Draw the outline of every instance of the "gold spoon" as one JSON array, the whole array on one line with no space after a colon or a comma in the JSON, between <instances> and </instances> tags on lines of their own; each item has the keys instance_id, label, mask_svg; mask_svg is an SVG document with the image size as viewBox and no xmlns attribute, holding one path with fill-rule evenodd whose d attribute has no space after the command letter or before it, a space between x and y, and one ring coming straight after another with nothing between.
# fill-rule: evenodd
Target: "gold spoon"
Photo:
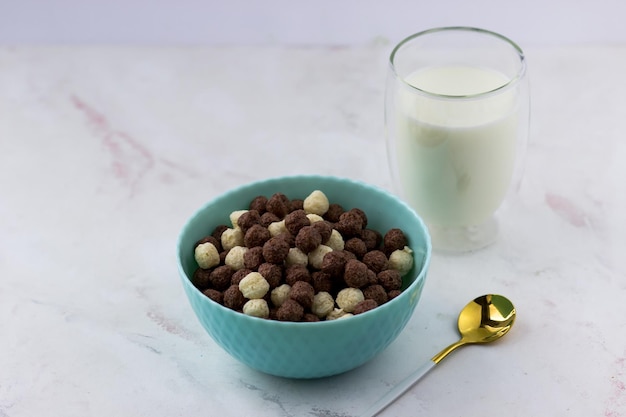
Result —
<instances>
[{"instance_id":1,"label":"gold spoon","mask_svg":"<svg viewBox=\"0 0 626 417\"><path fill-rule=\"evenodd\" d=\"M408 390L437 364L450 353L459 347L467 344L486 343L494 341L505 335L510 329L515 321L516 313L514 306L505 296L489 294L477 298L466 305L461 312L458 319L458 327L461 334L461 339L447 347L416 371L402 381L361 415L361 417L371 417L376 415Z\"/></svg>"}]
</instances>

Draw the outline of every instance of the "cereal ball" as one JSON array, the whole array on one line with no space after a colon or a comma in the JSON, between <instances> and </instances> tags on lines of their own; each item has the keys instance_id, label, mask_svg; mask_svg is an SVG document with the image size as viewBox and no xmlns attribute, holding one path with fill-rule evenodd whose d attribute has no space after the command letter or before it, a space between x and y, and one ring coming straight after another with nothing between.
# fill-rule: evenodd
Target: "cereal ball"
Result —
<instances>
[{"instance_id":1,"label":"cereal ball","mask_svg":"<svg viewBox=\"0 0 626 417\"><path fill-rule=\"evenodd\" d=\"M389 269L380 272L377 276L379 283L388 291L395 290L399 290L402 285L402 279L400 274L397 270L393 269Z\"/></svg>"},{"instance_id":2,"label":"cereal ball","mask_svg":"<svg viewBox=\"0 0 626 417\"><path fill-rule=\"evenodd\" d=\"M234 270L238 270L244 268L244 255L249 249L244 246L236 246L231 248L226 256L224 263L229 266Z\"/></svg>"},{"instance_id":3,"label":"cereal ball","mask_svg":"<svg viewBox=\"0 0 626 417\"><path fill-rule=\"evenodd\" d=\"M319 222L324 221L324 219L323 217L313 213L308 213L307 216L310 222L310 224L313 224Z\"/></svg>"},{"instance_id":4,"label":"cereal ball","mask_svg":"<svg viewBox=\"0 0 626 417\"><path fill-rule=\"evenodd\" d=\"M343 288L337 295L336 302L339 307L344 311L351 314L354 310L357 304L364 300L363 292L357 288Z\"/></svg>"},{"instance_id":5,"label":"cereal ball","mask_svg":"<svg viewBox=\"0 0 626 417\"><path fill-rule=\"evenodd\" d=\"M276 311L276 318L281 321L292 321L296 322L301 320L304 315L304 309L299 303L292 299L286 299Z\"/></svg>"},{"instance_id":6,"label":"cereal ball","mask_svg":"<svg viewBox=\"0 0 626 417\"><path fill-rule=\"evenodd\" d=\"M328 222L324 220L320 221L318 221L311 224L312 227L318 231L322 238L322 242L326 242L330 238L333 228L332 230L332 225Z\"/></svg>"},{"instance_id":7,"label":"cereal ball","mask_svg":"<svg viewBox=\"0 0 626 417\"><path fill-rule=\"evenodd\" d=\"M267 227L272 237L274 237L278 235L288 231L285 225L284 219L280 221L271 223L268 227L267 225Z\"/></svg>"},{"instance_id":8,"label":"cereal ball","mask_svg":"<svg viewBox=\"0 0 626 417\"><path fill-rule=\"evenodd\" d=\"M310 220L308 219L304 210L295 210L285 216L284 222L286 228L292 235L296 236L302 227L310 225Z\"/></svg>"},{"instance_id":9,"label":"cereal ball","mask_svg":"<svg viewBox=\"0 0 626 417\"><path fill-rule=\"evenodd\" d=\"M343 251L339 251L343 254L346 259L346 261L351 260L357 260L357 258L355 254L351 252L346 250L341 250Z\"/></svg>"},{"instance_id":10,"label":"cereal ball","mask_svg":"<svg viewBox=\"0 0 626 417\"><path fill-rule=\"evenodd\" d=\"M309 260L309 265L318 270L322 268L323 260L324 256L328 253L334 251L331 247L321 244L318 246L308 254Z\"/></svg>"},{"instance_id":11,"label":"cereal ball","mask_svg":"<svg viewBox=\"0 0 626 417\"><path fill-rule=\"evenodd\" d=\"M263 256L267 262L278 264L282 264L286 258L289 252L290 247L288 243L283 239L275 237L274 236L263 245Z\"/></svg>"},{"instance_id":12,"label":"cereal ball","mask_svg":"<svg viewBox=\"0 0 626 417\"><path fill-rule=\"evenodd\" d=\"M269 230L259 224L255 224L250 227L245 233L244 238L244 245L250 248L257 246L261 246L271 238L271 235Z\"/></svg>"},{"instance_id":13,"label":"cereal ball","mask_svg":"<svg viewBox=\"0 0 626 417\"><path fill-rule=\"evenodd\" d=\"M234 270L230 266L226 265L221 265L213 270L210 275L210 279L211 287L217 290L222 291L226 290L231 284L232 274L233 276Z\"/></svg>"},{"instance_id":14,"label":"cereal ball","mask_svg":"<svg viewBox=\"0 0 626 417\"><path fill-rule=\"evenodd\" d=\"M240 216L246 212L248 211L246 210L237 210L230 213L229 217L233 228L241 227L238 224L238 220Z\"/></svg>"},{"instance_id":15,"label":"cereal ball","mask_svg":"<svg viewBox=\"0 0 626 417\"><path fill-rule=\"evenodd\" d=\"M322 239L320 234L314 227L310 226L306 226L301 228L297 235L295 239L295 246L305 253L309 253L316 248L322 243Z\"/></svg>"},{"instance_id":16,"label":"cereal ball","mask_svg":"<svg viewBox=\"0 0 626 417\"><path fill-rule=\"evenodd\" d=\"M333 311L335 304L334 300L330 293L323 291L314 295L313 302L311 308L312 313L321 319L324 318Z\"/></svg>"},{"instance_id":17,"label":"cereal ball","mask_svg":"<svg viewBox=\"0 0 626 417\"><path fill-rule=\"evenodd\" d=\"M283 284L271 290L271 301L275 307L279 307L289 298L289 294L291 289L291 286L287 284Z\"/></svg>"},{"instance_id":18,"label":"cereal ball","mask_svg":"<svg viewBox=\"0 0 626 417\"><path fill-rule=\"evenodd\" d=\"M243 230L244 234L254 225L260 224L260 215L258 211L254 210L248 210L241 214L237 220L237 225Z\"/></svg>"},{"instance_id":19,"label":"cereal ball","mask_svg":"<svg viewBox=\"0 0 626 417\"><path fill-rule=\"evenodd\" d=\"M274 193L268 200L266 204L266 210L271 213L275 214L278 218L283 219L291 210L290 208L291 204L290 200L282 193Z\"/></svg>"},{"instance_id":20,"label":"cereal ball","mask_svg":"<svg viewBox=\"0 0 626 417\"><path fill-rule=\"evenodd\" d=\"M223 293L220 291L213 289L207 289L202 293L206 296L212 300L220 304L223 304Z\"/></svg>"},{"instance_id":21,"label":"cereal ball","mask_svg":"<svg viewBox=\"0 0 626 417\"><path fill-rule=\"evenodd\" d=\"M327 211L324 216L325 219L333 223L334 223L338 222L340 217L344 212L344 208L340 205L335 203L331 203Z\"/></svg>"},{"instance_id":22,"label":"cereal ball","mask_svg":"<svg viewBox=\"0 0 626 417\"><path fill-rule=\"evenodd\" d=\"M362 221L362 228L365 229L368 224L368 219L365 212L362 210L358 208L354 208L349 211L356 213L357 214L358 214Z\"/></svg>"},{"instance_id":23,"label":"cereal ball","mask_svg":"<svg viewBox=\"0 0 626 417\"><path fill-rule=\"evenodd\" d=\"M210 286L210 275L212 271L211 269L207 269L197 268L194 273L191 279L192 284L198 289L202 289L206 288Z\"/></svg>"},{"instance_id":24,"label":"cereal ball","mask_svg":"<svg viewBox=\"0 0 626 417\"><path fill-rule=\"evenodd\" d=\"M388 292L388 299L389 301L395 298L401 294L401 291L399 290L392 290Z\"/></svg>"},{"instance_id":25,"label":"cereal ball","mask_svg":"<svg viewBox=\"0 0 626 417\"><path fill-rule=\"evenodd\" d=\"M251 270L246 268L244 268L234 272L231 278L231 285L236 285L238 286L241 280L250 273L254 271Z\"/></svg>"},{"instance_id":26,"label":"cereal ball","mask_svg":"<svg viewBox=\"0 0 626 417\"><path fill-rule=\"evenodd\" d=\"M268 263L267 262L260 265L257 270L266 280L270 284L270 288L274 288L278 286L281 282L283 277L283 270L281 266L276 264Z\"/></svg>"},{"instance_id":27,"label":"cereal ball","mask_svg":"<svg viewBox=\"0 0 626 417\"><path fill-rule=\"evenodd\" d=\"M389 257L389 268L394 269L399 271L402 276L406 275L410 271L413 266L413 252L407 245L401 250L397 250L393 251Z\"/></svg>"},{"instance_id":28,"label":"cereal ball","mask_svg":"<svg viewBox=\"0 0 626 417\"><path fill-rule=\"evenodd\" d=\"M332 252L326 253L323 258L321 270L322 271L333 277L342 277L344 272L345 265L347 260L341 251L332 251Z\"/></svg>"},{"instance_id":29,"label":"cereal ball","mask_svg":"<svg viewBox=\"0 0 626 417\"><path fill-rule=\"evenodd\" d=\"M291 247L284 263L288 266L295 265L301 265L305 266L308 265L308 255L296 247Z\"/></svg>"},{"instance_id":30,"label":"cereal ball","mask_svg":"<svg viewBox=\"0 0 626 417\"><path fill-rule=\"evenodd\" d=\"M256 317L263 318L269 318L269 307L267 302L263 299L251 299L244 304L242 309L244 314Z\"/></svg>"},{"instance_id":31,"label":"cereal ball","mask_svg":"<svg viewBox=\"0 0 626 417\"><path fill-rule=\"evenodd\" d=\"M288 284L293 286L297 281L311 282L311 276L309 271L307 267L302 265L297 264L287 267L285 270L285 282Z\"/></svg>"},{"instance_id":32,"label":"cereal ball","mask_svg":"<svg viewBox=\"0 0 626 417\"><path fill-rule=\"evenodd\" d=\"M249 206L249 210L255 210L261 215L266 212L266 205L268 200L267 197L261 195L256 197L255 197L251 202Z\"/></svg>"},{"instance_id":33,"label":"cereal ball","mask_svg":"<svg viewBox=\"0 0 626 417\"><path fill-rule=\"evenodd\" d=\"M212 243L216 248L218 252L221 252L223 249L221 245L221 241L217 238L211 235L212 236L207 236L202 239L196 243L196 246L203 243Z\"/></svg>"},{"instance_id":34,"label":"cereal ball","mask_svg":"<svg viewBox=\"0 0 626 417\"><path fill-rule=\"evenodd\" d=\"M388 301L388 297L387 292L384 287L378 284L370 285L363 289L363 294L365 299L371 299L376 301L377 305L382 305Z\"/></svg>"},{"instance_id":35,"label":"cereal ball","mask_svg":"<svg viewBox=\"0 0 626 417\"><path fill-rule=\"evenodd\" d=\"M315 190L308 196L304 199L303 206L304 210L308 213L316 214L322 216L328 211L329 207L329 201L327 197L323 192L319 190Z\"/></svg>"},{"instance_id":36,"label":"cereal ball","mask_svg":"<svg viewBox=\"0 0 626 417\"><path fill-rule=\"evenodd\" d=\"M356 305L353 312L354 315L360 314L378 307L378 305L375 300L371 299L365 299Z\"/></svg>"},{"instance_id":37,"label":"cereal ball","mask_svg":"<svg viewBox=\"0 0 626 417\"><path fill-rule=\"evenodd\" d=\"M365 242L359 238L355 237L348 239L345 243L344 249L355 254L357 258L362 258L367 252L367 248Z\"/></svg>"},{"instance_id":38,"label":"cereal ball","mask_svg":"<svg viewBox=\"0 0 626 417\"><path fill-rule=\"evenodd\" d=\"M257 272L251 272L239 282L239 289L245 298L252 299L256 299L263 298L269 290L270 287L269 284L261 274Z\"/></svg>"},{"instance_id":39,"label":"cereal ball","mask_svg":"<svg viewBox=\"0 0 626 417\"><path fill-rule=\"evenodd\" d=\"M329 293L333 290L334 286L334 281L332 277L328 274L321 271L316 271L311 274L311 282L316 292L329 292Z\"/></svg>"},{"instance_id":40,"label":"cereal ball","mask_svg":"<svg viewBox=\"0 0 626 417\"><path fill-rule=\"evenodd\" d=\"M368 251L376 249L380 247L382 243L383 237L378 231L370 229L363 229L361 233L361 238L365 243Z\"/></svg>"},{"instance_id":41,"label":"cereal ball","mask_svg":"<svg viewBox=\"0 0 626 417\"><path fill-rule=\"evenodd\" d=\"M242 293L237 285L231 285L224 293L223 297L224 305L225 306L234 310L241 310L246 300Z\"/></svg>"},{"instance_id":42,"label":"cereal ball","mask_svg":"<svg viewBox=\"0 0 626 417\"><path fill-rule=\"evenodd\" d=\"M209 242L208 242L197 245L195 248L194 254L196 262L200 268L207 269L211 268L219 264L220 260L219 253L216 246Z\"/></svg>"},{"instance_id":43,"label":"cereal ball","mask_svg":"<svg viewBox=\"0 0 626 417\"><path fill-rule=\"evenodd\" d=\"M367 266L370 269L377 273L389 268L389 263L387 258L383 252L379 250L374 250L366 253L362 260Z\"/></svg>"},{"instance_id":44,"label":"cereal ball","mask_svg":"<svg viewBox=\"0 0 626 417\"><path fill-rule=\"evenodd\" d=\"M364 286L369 283L367 271L368 269L366 265L362 262L354 259L349 259L346 263L344 271L344 280L346 284L350 287L355 288L359 288Z\"/></svg>"},{"instance_id":45,"label":"cereal ball","mask_svg":"<svg viewBox=\"0 0 626 417\"><path fill-rule=\"evenodd\" d=\"M291 290L289 294L290 298L296 301L306 309L311 309L315 293L314 289L310 283L303 281L297 281L291 286Z\"/></svg>"},{"instance_id":46,"label":"cereal ball","mask_svg":"<svg viewBox=\"0 0 626 417\"><path fill-rule=\"evenodd\" d=\"M305 313L302 319L302 322L319 322L320 320L320 318L314 314L312 313Z\"/></svg>"},{"instance_id":47,"label":"cereal ball","mask_svg":"<svg viewBox=\"0 0 626 417\"><path fill-rule=\"evenodd\" d=\"M326 316L326 320L332 320L339 319L345 317L349 317L354 316L350 313L347 313L347 312L340 308L335 308Z\"/></svg>"},{"instance_id":48,"label":"cereal ball","mask_svg":"<svg viewBox=\"0 0 626 417\"><path fill-rule=\"evenodd\" d=\"M334 250L339 251L344 250L345 246L345 243L343 238L339 231L335 229L333 229L329 238L324 244L330 247Z\"/></svg>"},{"instance_id":49,"label":"cereal ball","mask_svg":"<svg viewBox=\"0 0 626 417\"><path fill-rule=\"evenodd\" d=\"M391 254L394 250L401 250L408 245L407 239L401 229L393 228L386 233L383 238L383 249L387 255Z\"/></svg>"},{"instance_id":50,"label":"cereal ball","mask_svg":"<svg viewBox=\"0 0 626 417\"><path fill-rule=\"evenodd\" d=\"M289 231L285 231L281 233L280 233L274 237L280 238L284 240L288 243L290 247L294 247L295 245L295 238Z\"/></svg>"},{"instance_id":51,"label":"cereal ball","mask_svg":"<svg viewBox=\"0 0 626 417\"><path fill-rule=\"evenodd\" d=\"M345 239L346 238L355 236L359 236L363 228L363 220L359 213L353 210L349 210L341 214L339 221L335 223L335 229L339 231Z\"/></svg>"},{"instance_id":52,"label":"cereal ball","mask_svg":"<svg viewBox=\"0 0 626 417\"><path fill-rule=\"evenodd\" d=\"M244 253L243 258L243 264L245 268L252 270L258 270L259 266L264 263L264 259L262 253L262 246L256 246L251 248L250 248Z\"/></svg>"},{"instance_id":53,"label":"cereal ball","mask_svg":"<svg viewBox=\"0 0 626 417\"><path fill-rule=\"evenodd\" d=\"M228 228L222 233L221 238L221 243L224 250L229 250L236 246L244 246L244 236L243 231L239 228Z\"/></svg>"},{"instance_id":54,"label":"cereal ball","mask_svg":"<svg viewBox=\"0 0 626 417\"><path fill-rule=\"evenodd\" d=\"M224 225L218 225L213 231L211 234L211 236L212 236L218 240L221 244L221 236L224 231L229 228L228 226Z\"/></svg>"},{"instance_id":55,"label":"cereal ball","mask_svg":"<svg viewBox=\"0 0 626 417\"><path fill-rule=\"evenodd\" d=\"M378 284L378 280L377 275L374 271L368 268L367 272L368 278L368 285L374 285Z\"/></svg>"},{"instance_id":56,"label":"cereal ball","mask_svg":"<svg viewBox=\"0 0 626 417\"><path fill-rule=\"evenodd\" d=\"M292 199L291 202L291 211L299 210L303 210L303 206L304 200L302 199Z\"/></svg>"},{"instance_id":57,"label":"cereal ball","mask_svg":"<svg viewBox=\"0 0 626 417\"><path fill-rule=\"evenodd\" d=\"M269 227L270 223L278 222L282 219L280 219L275 215L274 214L269 212L266 212L261 215L260 222L260 224L264 227Z\"/></svg>"}]
</instances>

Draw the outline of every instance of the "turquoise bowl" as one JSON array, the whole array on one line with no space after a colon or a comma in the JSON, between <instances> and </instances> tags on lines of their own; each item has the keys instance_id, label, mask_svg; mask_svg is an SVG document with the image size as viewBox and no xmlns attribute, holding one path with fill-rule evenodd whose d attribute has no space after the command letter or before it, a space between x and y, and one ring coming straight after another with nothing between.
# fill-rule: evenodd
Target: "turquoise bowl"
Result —
<instances>
[{"instance_id":1,"label":"turquoise bowl","mask_svg":"<svg viewBox=\"0 0 626 417\"><path fill-rule=\"evenodd\" d=\"M177 249L178 267L184 290L199 321L214 341L233 357L252 368L268 374L291 378L318 378L339 374L353 369L369 361L386 348L401 332L413 313L422 293L431 257L431 242L426 226L417 214L405 203L386 191L361 182L329 176L290 176L264 180L239 187L215 198L198 210L185 224L179 237ZM190 279L197 266L194 257L194 247L197 241L211 232L217 225L229 223L229 214L233 211L247 208L251 200L258 195L269 196L279 191L291 199L304 198L316 189L323 191L331 202L340 204L347 209L358 207L368 215L368 227L384 233L391 228L399 228L404 231L414 254L414 268L404 277L403 292L398 297L368 312L346 319L308 323L283 322L253 317L234 311L214 302L193 286Z\"/></svg>"}]
</instances>

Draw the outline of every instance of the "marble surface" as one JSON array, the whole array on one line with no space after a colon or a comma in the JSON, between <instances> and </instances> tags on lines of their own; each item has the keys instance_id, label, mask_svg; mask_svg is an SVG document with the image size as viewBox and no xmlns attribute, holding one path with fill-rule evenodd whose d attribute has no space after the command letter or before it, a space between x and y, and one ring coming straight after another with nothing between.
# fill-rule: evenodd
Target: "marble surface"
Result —
<instances>
[{"instance_id":1,"label":"marble surface","mask_svg":"<svg viewBox=\"0 0 626 417\"><path fill-rule=\"evenodd\" d=\"M501 235L495 246L459 257L435 253L421 302L405 330L387 350L359 369L333 378L305 381L276 378L253 371L226 355L200 327L183 293L175 265L175 240L185 219L206 200L230 188L257 179L284 174L317 173L347 176L390 188L383 138L383 92L389 44L373 44L361 47L208 47L204 48L0 47L0 416L123 416L222 415L355 417L376 398L457 337L456 316L467 301L486 292L504 293L516 303L519 320L506 338L490 346L469 346L451 356L382 414L390 416L499 416L626 416L626 163L626 82L626 45L527 48L532 92L532 126L521 190L500 211Z\"/></svg>"}]
</instances>

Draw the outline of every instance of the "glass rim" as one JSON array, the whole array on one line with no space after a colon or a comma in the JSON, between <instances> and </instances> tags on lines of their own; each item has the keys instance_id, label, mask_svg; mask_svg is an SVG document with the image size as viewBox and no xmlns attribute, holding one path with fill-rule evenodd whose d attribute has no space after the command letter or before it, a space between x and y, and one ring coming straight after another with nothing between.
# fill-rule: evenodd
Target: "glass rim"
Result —
<instances>
[{"instance_id":1,"label":"glass rim","mask_svg":"<svg viewBox=\"0 0 626 417\"><path fill-rule=\"evenodd\" d=\"M494 94L504 90L520 82L524 76L526 71L526 62L525 55L521 47L509 38L499 33L492 31L475 27L465 26L447 26L445 27L438 27L429 29L415 33L401 40L393 49L390 55L389 60L390 68L395 78L401 81L405 86L422 94L441 99L469 99L482 97ZM435 93L415 86L410 84L402 77L397 73L394 61L397 53L403 46L415 39L430 34L440 32L452 32L452 31L480 33L486 35L499 39L510 45L517 54L519 58L520 66L515 76L502 85L490 90L473 94L459 95Z\"/></svg>"}]
</instances>

